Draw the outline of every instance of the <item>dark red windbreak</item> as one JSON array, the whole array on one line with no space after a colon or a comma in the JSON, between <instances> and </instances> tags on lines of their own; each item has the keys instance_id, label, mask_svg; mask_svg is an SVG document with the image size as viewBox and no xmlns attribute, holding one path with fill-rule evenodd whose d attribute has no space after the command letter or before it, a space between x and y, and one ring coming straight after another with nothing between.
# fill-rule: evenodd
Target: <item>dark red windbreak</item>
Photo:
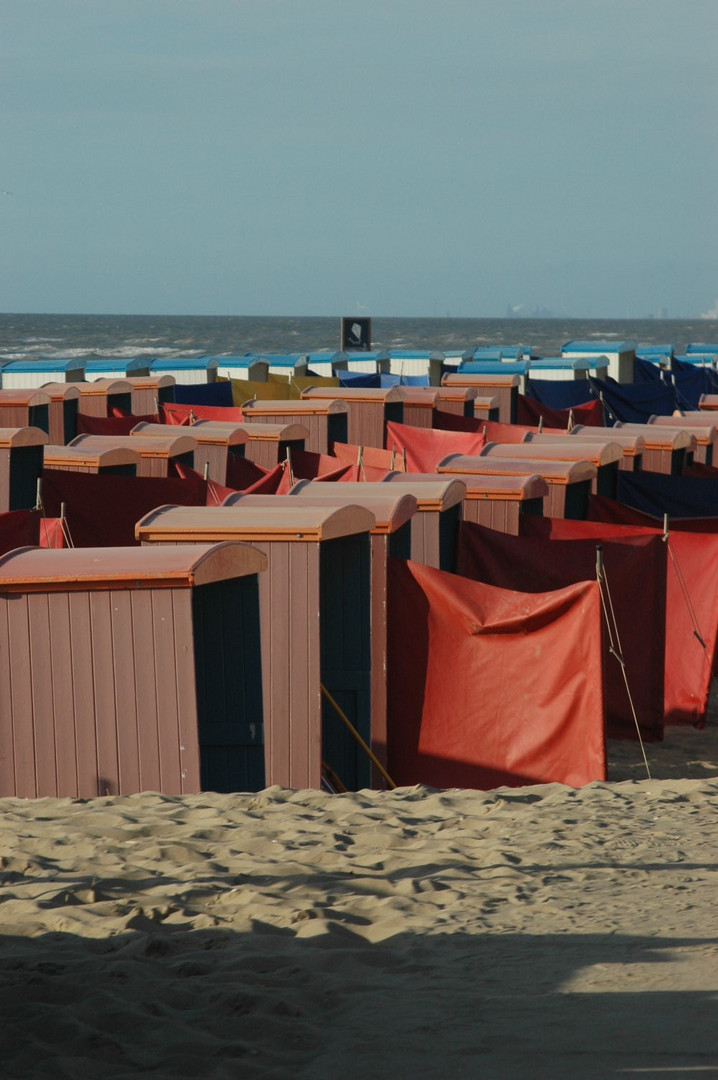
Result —
<instances>
[{"instance_id":1,"label":"dark red windbreak","mask_svg":"<svg viewBox=\"0 0 718 1080\"><path fill-rule=\"evenodd\" d=\"M282 477L284 465L280 464L269 470L245 457L228 453L226 467L226 486L235 491L269 494L275 493Z\"/></svg>"},{"instance_id":2,"label":"dark red windbreak","mask_svg":"<svg viewBox=\"0 0 718 1080\"><path fill-rule=\"evenodd\" d=\"M235 489L224 486L213 480L207 478L206 485L206 506L212 506L221 505L228 496L236 493ZM188 466L174 460L172 464L176 476L182 479L195 480L201 480L202 478L200 473Z\"/></svg>"},{"instance_id":3,"label":"dark red windbreak","mask_svg":"<svg viewBox=\"0 0 718 1080\"><path fill-rule=\"evenodd\" d=\"M666 609L664 715L666 724L694 724L700 727L705 725L712 674L718 649L718 536L670 529L666 567ZM522 515L520 526L523 536L549 536L557 540L575 539L614 540L637 535L662 536L662 529L599 522L573 521L545 518L528 519L529 515Z\"/></svg>"},{"instance_id":4,"label":"dark red windbreak","mask_svg":"<svg viewBox=\"0 0 718 1080\"><path fill-rule=\"evenodd\" d=\"M589 426L604 426L603 404L599 399L574 406L570 409L553 409L532 398L519 394L517 405L516 415L517 423L524 424L537 424L540 417L547 424L555 428L561 428L565 433L567 429L571 412L575 424Z\"/></svg>"},{"instance_id":5,"label":"dark red windbreak","mask_svg":"<svg viewBox=\"0 0 718 1080\"><path fill-rule=\"evenodd\" d=\"M169 425L182 426L190 425L194 420L207 420L240 424L246 421L241 409L228 406L213 406L169 403L160 404L160 411L163 422Z\"/></svg>"},{"instance_id":6,"label":"dark red windbreak","mask_svg":"<svg viewBox=\"0 0 718 1080\"><path fill-rule=\"evenodd\" d=\"M329 455L308 451L292 449L290 458L291 469L285 468L276 492L278 494L287 494L296 480L305 479L309 480L318 479L327 482L337 481L347 473L351 467L349 464Z\"/></svg>"},{"instance_id":7,"label":"dark red windbreak","mask_svg":"<svg viewBox=\"0 0 718 1080\"><path fill-rule=\"evenodd\" d=\"M60 517L61 504L65 503L67 524L72 544L77 547L98 546L136 546L134 530L135 523L152 509L165 504L204 506L206 502L206 483L202 478L192 479L117 476L77 473L59 469L45 469L42 474L42 495L44 511L48 517Z\"/></svg>"},{"instance_id":8,"label":"dark red windbreak","mask_svg":"<svg viewBox=\"0 0 718 1080\"><path fill-rule=\"evenodd\" d=\"M40 534L41 512L37 510L14 510L0 513L0 555L4 554L19 547L30 546L38 546L40 542Z\"/></svg>"},{"instance_id":9,"label":"dark red windbreak","mask_svg":"<svg viewBox=\"0 0 718 1080\"><path fill-rule=\"evenodd\" d=\"M485 421L479 417L462 415L445 411L440 408L436 408L433 413L433 428L440 430L471 432L482 432Z\"/></svg>"},{"instance_id":10,"label":"dark red windbreak","mask_svg":"<svg viewBox=\"0 0 718 1080\"><path fill-rule=\"evenodd\" d=\"M596 582L586 582L550 593L529 595L486 585L415 563L389 559L388 580L388 768L393 780L402 786L423 783L438 787L488 788L554 782L577 786L606 778L601 662L601 619L599 590Z\"/></svg>"},{"instance_id":11,"label":"dark red windbreak","mask_svg":"<svg viewBox=\"0 0 718 1080\"><path fill-rule=\"evenodd\" d=\"M115 414L108 417L99 417L86 415L82 413L77 413L77 434L84 434L108 436L108 435L121 436L128 435L141 422L156 423L158 418L154 415L134 415L123 413L118 409L119 415Z\"/></svg>"},{"instance_id":12,"label":"dark red windbreak","mask_svg":"<svg viewBox=\"0 0 718 1080\"><path fill-rule=\"evenodd\" d=\"M666 603L666 547L658 536L634 536L602 543L605 570L611 593L629 685L641 732L644 738L659 739L663 737ZM594 539L557 540L541 537L511 536L465 521L460 528L457 549L457 572L468 578L529 593L547 591L596 578L597 544ZM636 738L635 724L620 664L608 651L609 637L604 637L604 665L606 716L609 734L617 737Z\"/></svg>"},{"instance_id":13,"label":"dark red windbreak","mask_svg":"<svg viewBox=\"0 0 718 1080\"><path fill-rule=\"evenodd\" d=\"M450 431L427 428L419 428L390 421L386 424L386 447L390 451L396 448L398 457L405 453L407 472L422 473L433 473L441 460L451 454L456 454L472 456L479 454L486 441L484 435L479 432Z\"/></svg>"}]
</instances>

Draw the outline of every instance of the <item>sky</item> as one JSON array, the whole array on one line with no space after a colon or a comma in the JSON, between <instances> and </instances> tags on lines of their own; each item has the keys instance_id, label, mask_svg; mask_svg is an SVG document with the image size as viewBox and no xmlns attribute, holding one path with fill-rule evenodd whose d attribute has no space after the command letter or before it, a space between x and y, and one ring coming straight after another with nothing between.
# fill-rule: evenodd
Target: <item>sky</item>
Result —
<instances>
[{"instance_id":1,"label":"sky","mask_svg":"<svg viewBox=\"0 0 718 1080\"><path fill-rule=\"evenodd\" d=\"M692 317L718 309L718 4L713 0L325 0L0 0L0 310L6 312L503 317L507 312L589 318Z\"/></svg>"}]
</instances>

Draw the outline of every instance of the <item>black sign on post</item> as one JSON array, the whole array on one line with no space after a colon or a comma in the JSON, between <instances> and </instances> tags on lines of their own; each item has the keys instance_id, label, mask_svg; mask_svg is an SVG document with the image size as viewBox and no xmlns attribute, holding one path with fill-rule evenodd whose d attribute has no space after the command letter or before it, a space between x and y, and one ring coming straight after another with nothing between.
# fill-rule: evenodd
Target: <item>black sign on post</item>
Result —
<instances>
[{"instance_id":1,"label":"black sign on post","mask_svg":"<svg viewBox=\"0 0 718 1080\"><path fill-rule=\"evenodd\" d=\"M369 351L371 347L371 317L341 317L341 350L346 351Z\"/></svg>"}]
</instances>

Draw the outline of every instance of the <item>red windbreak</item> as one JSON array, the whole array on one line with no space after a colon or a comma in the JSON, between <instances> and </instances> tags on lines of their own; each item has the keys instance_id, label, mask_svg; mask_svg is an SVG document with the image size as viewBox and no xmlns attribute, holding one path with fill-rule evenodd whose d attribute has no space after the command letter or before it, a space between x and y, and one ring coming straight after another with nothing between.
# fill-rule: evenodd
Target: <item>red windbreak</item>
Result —
<instances>
[{"instance_id":1,"label":"red windbreak","mask_svg":"<svg viewBox=\"0 0 718 1080\"><path fill-rule=\"evenodd\" d=\"M146 478L76 473L59 469L45 469L42 474L42 494L44 510L49 517L59 517L61 504L65 502L67 527L72 544L77 547L100 546L136 546L134 527L137 521L154 508L166 504L202 506L206 505L206 482L202 479Z\"/></svg>"},{"instance_id":2,"label":"red windbreak","mask_svg":"<svg viewBox=\"0 0 718 1080\"><path fill-rule=\"evenodd\" d=\"M388 560L388 770L398 785L423 783L438 787L492 788L497 786L557 782L577 786L606 778L605 746L601 678L601 617L598 585L589 581L550 593L529 595L496 588L415 563Z\"/></svg>"},{"instance_id":3,"label":"red windbreak","mask_svg":"<svg viewBox=\"0 0 718 1080\"><path fill-rule=\"evenodd\" d=\"M396 448L398 458L406 456L406 468L408 472L423 473L433 473L441 460L451 454L478 455L485 444L485 439L482 433L441 430L415 427L390 421L386 425L386 445L389 452Z\"/></svg>"},{"instance_id":4,"label":"red windbreak","mask_svg":"<svg viewBox=\"0 0 718 1080\"><path fill-rule=\"evenodd\" d=\"M643 737L659 738L663 735L666 599L666 548L658 536L634 536L602 544L604 565L612 600L631 695ZM596 580L596 540L557 540L540 537L514 537L465 521L460 528L457 555L457 572L468 578L529 593L553 590L581 581ZM636 734L631 705L620 664L608 650L610 639L606 632L604 654L606 716L610 735L635 739Z\"/></svg>"},{"instance_id":5,"label":"red windbreak","mask_svg":"<svg viewBox=\"0 0 718 1080\"><path fill-rule=\"evenodd\" d=\"M14 510L0 513L0 556L18 547L35 546L39 544L41 512L37 510Z\"/></svg>"},{"instance_id":6,"label":"red windbreak","mask_svg":"<svg viewBox=\"0 0 718 1080\"><path fill-rule=\"evenodd\" d=\"M61 549L67 546L62 519L58 518L48 518L46 517L42 519L40 526L39 543L40 547L51 549Z\"/></svg>"},{"instance_id":7,"label":"red windbreak","mask_svg":"<svg viewBox=\"0 0 718 1080\"><path fill-rule=\"evenodd\" d=\"M248 458L233 454L228 454L226 465L226 481L227 487L235 491L271 494L275 493L280 482L283 468L280 464L269 470L255 463Z\"/></svg>"},{"instance_id":8,"label":"red windbreak","mask_svg":"<svg viewBox=\"0 0 718 1080\"><path fill-rule=\"evenodd\" d=\"M369 470L381 471L382 476L389 471L405 471L402 454L399 452L372 447L363 447L353 444L346 444L335 442L333 446L334 456L349 464ZM372 481L377 477L371 476ZM367 475L365 479L371 479Z\"/></svg>"},{"instance_id":9,"label":"red windbreak","mask_svg":"<svg viewBox=\"0 0 718 1080\"><path fill-rule=\"evenodd\" d=\"M539 418L543 418L544 425L548 424L555 428L561 428L565 433L567 429L571 412L575 424L589 426L604 426L603 404L599 399L574 406L570 409L552 409L538 401L519 394L516 413L517 422L523 424L538 424Z\"/></svg>"},{"instance_id":10,"label":"red windbreak","mask_svg":"<svg viewBox=\"0 0 718 1080\"><path fill-rule=\"evenodd\" d=\"M181 426L191 425L195 420L208 420L240 424L246 421L240 408L229 407L167 403L159 405L163 422L170 425Z\"/></svg>"},{"instance_id":11,"label":"red windbreak","mask_svg":"<svg viewBox=\"0 0 718 1080\"><path fill-rule=\"evenodd\" d=\"M718 535L700 535L690 531L670 530L666 569L666 608L664 705L665 723L705 725L712 670L718 640L718 609L714 600L718 593ZM527 536L549 536L556 540L578 539L615 540L637 535L662 536L662 530L601 522L570 521L521 515L521 534ZM653 587L647 578L644 583L646 588Z\"/></svg>"},{"instance_id":12,"label":"red windbreak","mask_svg":"<svg viewBox=\"0 0 718 1080\"><path fill-rule=\"evenodd\" d=\"M329 455L308 451L292 449L290 454L289 461L292 468L285 468L276 493L285 494L290 490L294 482L301 479L320 479L326 482L336 481L343 477L351 468L349 464Z\"/></svg>"}]
</instances>

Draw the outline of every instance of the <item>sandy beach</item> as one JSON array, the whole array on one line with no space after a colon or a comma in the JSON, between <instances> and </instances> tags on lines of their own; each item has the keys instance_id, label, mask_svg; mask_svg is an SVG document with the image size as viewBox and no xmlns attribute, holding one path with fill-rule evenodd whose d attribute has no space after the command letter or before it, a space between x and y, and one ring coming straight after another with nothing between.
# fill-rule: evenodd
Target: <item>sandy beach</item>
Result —
<instances>
[{"instance_id":1,"label":"sandy beach","mask_svg":"<svg viewBox=\"0 0 718 1080\"><path fill-rule=\"evenodd\" d=\"M335 1078L362 1080L378 1077L577 1078L718 1076L718 1033L713 1025L718 991L717 862L713 832L718 814L718 724L704 730L670 729L665 743L647 747L654 780L640 779L638 745L611 743L611 781L576 790L557 785L480 792L418 788L337 795L272 788L258 794L167 797L155 793L93 800L1 800L2 904L0 1028L4 1079L85 1080L90 1077Z\"/></svg>"}]
</instances>

